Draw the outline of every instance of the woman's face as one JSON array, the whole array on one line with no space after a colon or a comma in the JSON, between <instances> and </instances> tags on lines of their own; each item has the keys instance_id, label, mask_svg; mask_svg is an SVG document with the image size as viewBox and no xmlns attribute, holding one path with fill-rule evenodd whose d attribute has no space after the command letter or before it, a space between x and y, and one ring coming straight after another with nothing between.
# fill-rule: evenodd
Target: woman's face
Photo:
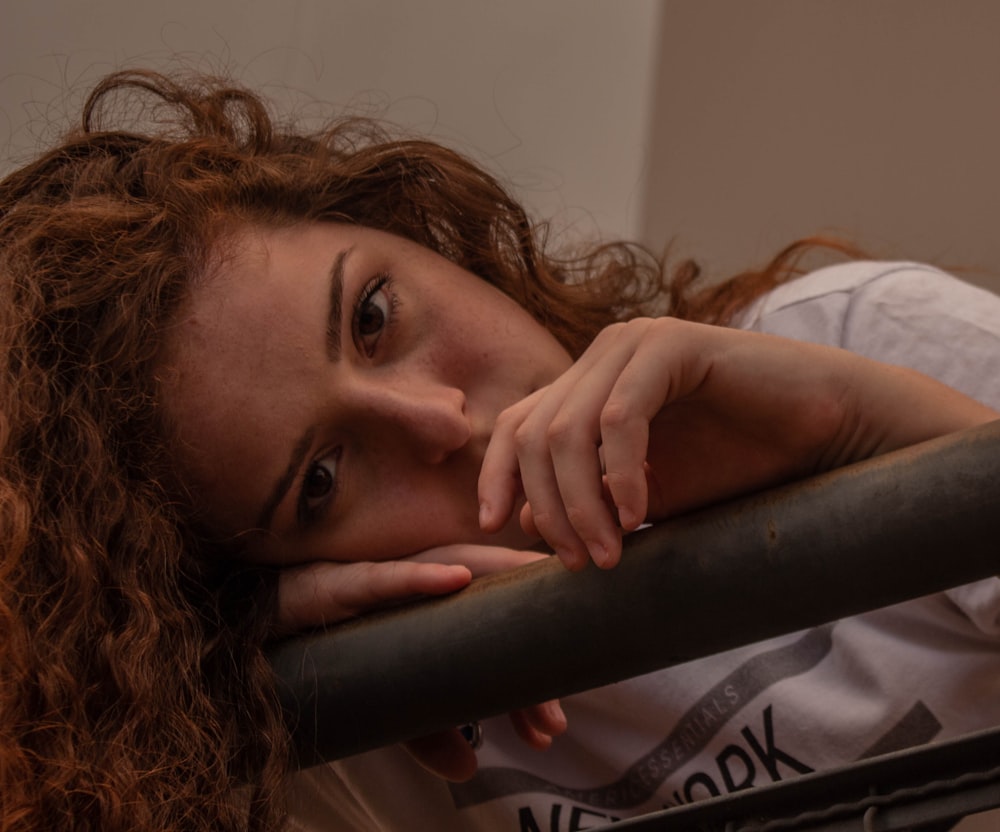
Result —
<instances>
[{"instance_id":1,"label":"woman's face","mask_svg":"<svg viewBox=\"0 0 1000 832\"><path fill-rule=\"evenodd\" d=\"M500 291L433 252L403 238L356 226L314 223L279 230L251 229L239 234L220 268L196 287L171 336L162 375L167 414L174 427L180 470L217 533L243 536L251 559L278 565L320 559L359 560L394 558L440 544L480 541L526 545L515 521L498 535L484 536L478 528L477 478L498 412L552 380L572 363L567 353L526 311Z\"/></svg>"}]
</instances>

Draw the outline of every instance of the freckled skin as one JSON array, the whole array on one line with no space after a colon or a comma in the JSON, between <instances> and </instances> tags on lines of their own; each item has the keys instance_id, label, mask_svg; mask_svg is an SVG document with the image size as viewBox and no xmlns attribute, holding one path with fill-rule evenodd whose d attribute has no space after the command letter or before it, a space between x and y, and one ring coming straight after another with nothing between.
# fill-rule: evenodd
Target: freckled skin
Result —
<instances>
[{"instance_id":1,"label":"freckled skin","mask_svg":"<svg viewBox=\"0 0 1000 832\"><path fill-rule=\"evenodd\" d=\"M482 541L519 547L529 543L514 520L494 536L478 529L476 485L483 455L499 412L557 377L572 363L566 351L527 312L491 285L417 244L385 233L354 226L315 223L280 229L246 229L226 249L237 253L195 288L174 329L162 375L167 413L175 429L179 465L218 532L245 535L250 558L280 565L315 560L390 559L446 543ZM327 345L332 265L345 250L339 355L331 359ZM293 449L304 439L304 460L292 473L289 492L276 506L267 530L257 528L263 507L288 468ZM322 510L306 529L297 520L302 483L311 483ZM331 470L337 475L333 500L324 501L320 487ZM356 301L374 286L378 288L357 315Z\"/></svg>"}]
</instances>

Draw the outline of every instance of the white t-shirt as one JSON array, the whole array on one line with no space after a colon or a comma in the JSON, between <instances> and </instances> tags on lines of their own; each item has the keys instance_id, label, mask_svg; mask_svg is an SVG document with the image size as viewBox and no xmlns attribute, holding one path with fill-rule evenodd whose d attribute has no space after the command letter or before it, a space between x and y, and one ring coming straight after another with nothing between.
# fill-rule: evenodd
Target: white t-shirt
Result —
<instances>
[{"instance_id":1,"label":"white t-shirt","mask_svg":"<svg viewBox=\"0 0 1000 832\"><path fill-rule=\"evenodd\" d=\"M310 830L489 830L493 832L557 832L586 829L680 803L849 763L865 757L1000 724L1000 579L992 579L660 671L562 700L570 728L547 752L533 751L517 738L505 717L486 720L477 776L467 783L450 785L426 773L398 746L371 752L296 774L291 790L292 828ZM863 262L826 268L774 290L744 313L738 326L793 338L840 346L882 361L916 368L1000 410L1000 298L924 265Z\"/></svg>"}]
</instances>

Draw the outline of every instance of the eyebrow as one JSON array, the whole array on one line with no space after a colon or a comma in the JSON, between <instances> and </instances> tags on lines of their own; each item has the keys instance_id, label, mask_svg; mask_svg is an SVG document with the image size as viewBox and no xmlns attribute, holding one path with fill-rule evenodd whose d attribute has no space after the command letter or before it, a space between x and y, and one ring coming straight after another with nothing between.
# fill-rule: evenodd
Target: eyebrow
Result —
<instances>
[{"instance_id":1,"label":"eyebrow","mask_svg":"<svg viewBox=\"0 0 1000 832\"><path fill-rule=\"evenodd\" d=\"M341 349L341 324L345 260L354 247L350 247L339 252L335 259L330 272L329 307L326 331L326 350L328 358L332 361L339 360Z\"/></svg>"},{"instance_id":2,"label":"eyebrow","mask_svg":"<svg viewBox=\"0 0 1000 832\"><path fill-rule=\"evenodd\" d=\"M302 465L315 437L316 431L315 426L309 426L294 445L286 468L275 484L258 517L256 528L263 530L269 529L275 512L294 482L297 474ZM328 358L333 362L340 358L341 322L345 261L353 247L349 247L339 252L332 265L329 275L329 304L325 337L325 347Z\"/></svg>"},{"instance_id":3,"label":"eyebrow","mask_svg":"<svg viewBox=\"0 0 1000 832\"><path fill-rule=\"evenodd\" d=\"M264 530L269 529L274 513L295 480L298 471L303 463L315 437L316 429L311 426L302 435L296 443L292 451L287 467L275 485L258 518L256 528Z\"/></svg>"}]
</instances>

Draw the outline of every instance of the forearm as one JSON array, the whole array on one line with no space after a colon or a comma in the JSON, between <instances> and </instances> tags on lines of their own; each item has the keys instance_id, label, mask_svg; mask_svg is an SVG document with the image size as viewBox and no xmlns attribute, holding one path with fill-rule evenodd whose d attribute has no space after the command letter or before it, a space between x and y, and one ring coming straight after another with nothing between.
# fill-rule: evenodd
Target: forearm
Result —
<instances>
[{"instance_id":1,"label":"forearm","mask_svg":"<svg viewBox=\"0 0 1000 832\"><path fill-rule=\"evenodd\" d=\"M860 357L845 350L761 334L664 319L635 321L605 331L563 377L501 415L479 479L486 529L498 528L513 509L516 483L521 485L528 504L521 523L540 534L571 568L581 568L589 556L601 566L614 566L620 553L621 531L684 511L828 469L996 418L996 412L920 374Z\"/></svg>"},{"instance_id":2,"label":"forearm","mask_svg":"<svg viewBox=\"0 0 1000 832\"><path fill-rule=\"evenodd\" d=\"M910 369L883 364L851 354L844 368L851 382L851 396L845 407L842 430L827 452L820 458L819 467L826 470L1000 418L1000 413L929 377Z\"/></svg>"}]
</instances>

